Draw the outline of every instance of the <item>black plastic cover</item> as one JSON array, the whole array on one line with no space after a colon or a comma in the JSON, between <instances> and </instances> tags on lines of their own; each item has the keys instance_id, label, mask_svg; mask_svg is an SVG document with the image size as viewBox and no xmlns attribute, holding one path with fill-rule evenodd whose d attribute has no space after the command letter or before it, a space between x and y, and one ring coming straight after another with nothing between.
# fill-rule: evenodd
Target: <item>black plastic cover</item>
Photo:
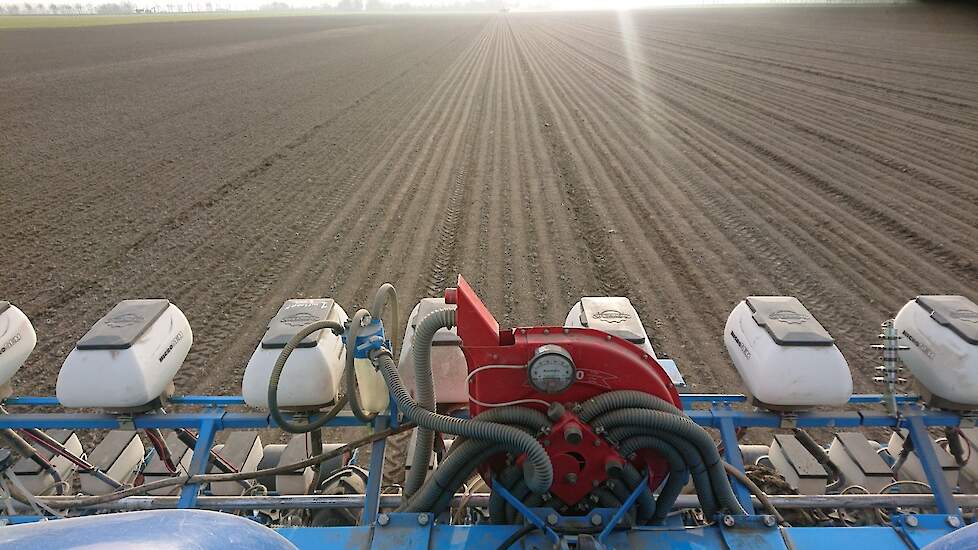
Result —
<instances>
[{"instance_id":1,"label":"black plastic cover","mask_svg":"<svg viewBox=\"0 0 978 550\"><path fill-rule=\"evenodd\" d=\"M746 299L746 303L753 313L753 318L758 325L764 328L778 345L787 346L815 346L832 345L835 341L830 335L800 302L795 297L775 296L753 296Z\"/></svg>"},{"instance_id":2,"label":"black plastic cover","mask_svg":"<svg viewBox=\"0 0 978 550\"><path fill-rule=\"evenodd\" d=\"M10 303L7 301L0 301L0 315L10 307Z\"/></svg>"},{"instance_id":3,"label":"black plastic cover","mask_svg":"<svg viewBox=\"0 0 978 550\"><path fill-rule=\"evenodd\" d=\"M89 462L103 470L108 470L115 463L137 435L135 431L121 430L111 430L96 447L88 458Z\"/></svg>"},{"instance_id":4,"label":"black plastic cover","mask_svg":"<svg viewBox=\"0 0 978 550\"><path fill-rule=\"evenodd\" d=\"M797 439L794 435L786 434L775 434L775 439L787 461L791 464L800 478L826 478L828 474L824 468L817 460Z\"/></svg>"},{"instance_id":5,"label":"black plastic cover","mask_svg":"<svg viewBox=\"0 0 978 550\"><path fill-rule=\"evenodd\" d=\"M238 469L242 468L247 460L252 451L259 436L258 432L252 431L235 431L230 434L224 444L219 453L228 463ZM209 472L216 473L220 471L216 465L211 465Z\"/></svg>"},{"instance_id":6,"label":"black plastic cover","mask_svg":"<svg viewBox=\"0 0 978 550\"><path fill-rule=\"evenodd\" d=\"M931 314L932 319L951 330L967 342L973 345L978 345L978 306L966 297L958 295L926 295L916 297L916 302Z\"/></svg>"},{"instance_id":7,"label":"black plastic cover","mask_svg":"<svg viewBox=\"0 0 978 550\"><path fill-rule=\"evenodd\" d=\"M888 476L892 474L891 469L883 460L871 445L863 434L858 432L840 432L835 435L841 443L845 452L857 465L865 475L873 475Z\"/></svg>"},{"instance_id":8,"label":"black plastic cover","mask_svg":"<svg viewBox=\"0 0 978 550\"><path fill-rule=\"evenodd\" d=\"M171 303L166 299L144 299L142 300L125 300L119 303L107 314L94 325L78 342L76 346L78 350L109 350L128 349L166 310Z\"/></svg>"},{"instance_id":9,"label":"black plastic cover","mask_svg":"<svg viewBox=\"0 0 978 550\"><path fill-rule=\"evenodd\" d=\"M20 475L35 475L41 472L41 466L29 458L23 457L14 464L13 469L14 473ZM44 432L50 437L62 445L66 445L74 431L65 429L47 430ZM54 457L54 453L46 448L39 445L35 448L38 455L49 461Z\"/></svg>"},{"instance_id":10,"label":"black plastic cover","mask_svg":"<svg viewBox=\"0 0 978 550\"><path fill-rule=\"evenodd\" d=\"M334 300L327 298L323 299L295 299L286 301L275 316L270 322L262 341L262 347L266 349L277 349L284 348L288 341L303 328L308 325L328 318L335 304ZM320 330L312 333L302 340L297 347L302 348L315 347L324 331Z\"/></svg>"}]
</instances>

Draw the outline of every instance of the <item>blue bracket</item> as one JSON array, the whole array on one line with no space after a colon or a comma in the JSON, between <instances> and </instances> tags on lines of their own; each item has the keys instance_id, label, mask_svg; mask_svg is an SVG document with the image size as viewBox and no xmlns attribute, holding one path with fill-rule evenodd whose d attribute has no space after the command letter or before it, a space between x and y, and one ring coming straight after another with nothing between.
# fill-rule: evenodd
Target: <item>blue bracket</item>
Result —
<instances>
[{"instance_id":1,"label":"blue bracket","mask_svg":"<svg viewBox=\"0 0 978 550\"><path fill-rule=\"evenodd\" d=\"M424 549L432 548L431 542L434 519L433 515L429 513L390 513L383 516L382 521L373 527L373 540L370 548L377 550L391 550Z\"/></svg>"},{"instance_id":2,"label":"blue bracket","mask_svg":"<svg viewBox=\"0 0 978 550\"><path fill-rule=\"evenodd\" d=\"M649 476L646 472L641 481L624 502L617 510L610 520L597 537L597 542L603 544L628 511L634 506L642 492L648 487Z\"/></svg>"},{"instance_id":3,"label":"blue bracket","mask_svg":"<svg viewBox=\"0 0 978 550\"><path fill-rule=\"evenodd\" d=\"M946 480L940 462L933 448L932 443L923 419L918 410L907 407L905 414L910 435L914 448L914 452L920 461L927 478L936 502L938 511L942 514L951 515L960 515L960 511L953 498L953 491Z\"/></svg>"},{"instance_id":4,"label":"blue bracket","mask_svg":"<svg viewBox=\"0 0 978 550\"><path fill-rule=\"evenodd\" d=\"M720 420L719 428L722 442L724 447L724 460L742 472L746 472L740 451L733 419L729 416L723 416ZM741 505L747 514L752 515L755 513L750 492L746 486L737 479L731 477L730 480L736 496ZM724 408L729 410L729 404L725 404Z\"/></svg>"},{"instance_id":5,"label":"blue bracket","mask_svg":"<svg viewBox=\"0 0 978 550\"><path fill-rule=\"evenodd\" d=\"M560 543L560 536L542 519L538 516L521 501L514 496L500 483L493 483L492 490L496 492L518 511L525 519L536 526L551 539L554 544Z\"/></svg>"},{"instance_id":6,"label":"blue bracket","mask_svg":"<svg viewBox=\"0 0 978 550\"><path fill-rule=\"evenodd\" d=\"M731 550L753 550L768 549L783 550L787 548L786 542L776 524L766 525L764 521L770 521L771 516L757 515L724 516L733 520L733 524L728 526L718 521L721 536L727 548Z\"/></svg>"},{"instance_id":7,"label":"blue bracket","mask_svg":"<svg viewBox=\"0 0 978 550\"><path fill-rule=\"evenodd\" d=\"M378 515L386 447L386 439L380 439L372 444L368 476L365 492L364 508L361 517L361 525L374 525ZM388 416L377 416L373 421L373 431L382 431L388 427Z\"/></svg>"},{"instance_id":8,"label":"blue bracket","mask_svg":"<svg viewBox=\"0 0 978 550\"><path fill-rule=\"evenodd\" d=\"M891 520L893 528L907 546L913 550L918 550L926 546L955 529L948 525L948 516L939 514L911 514L907 515L897 514Z\"/></svg>"},{"instance_id":9,"label":"blue bracket","mask_svg":"<svg viewBox=\"0 0 978 550\"><path fill-rule=\"evenodd\" d=\"M223 408L215 408L201 423L189 471L190 475L198 475L205 474L209 463L210 453L217 431L223 428L219 425L224 413ZM187 484L182 488L178 504L178 508L193 508L196 504L199 493L199 484Z\"/></svg>"}]
</instances>

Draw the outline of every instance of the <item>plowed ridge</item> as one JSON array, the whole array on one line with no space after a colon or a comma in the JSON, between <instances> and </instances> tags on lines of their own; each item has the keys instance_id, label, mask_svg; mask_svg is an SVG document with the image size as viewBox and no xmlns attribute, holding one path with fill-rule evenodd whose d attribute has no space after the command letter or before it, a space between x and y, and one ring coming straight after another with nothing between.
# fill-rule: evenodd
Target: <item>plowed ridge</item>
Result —
<instances>
[{"instance_id":1,"label":"plowed ridge","mask_svg":"<svg viewBox=\"0 0 978 550\"><path fill-rule=\"evenodd\" d=\"M854 368L857 390L869 390L877 324L918 293L958 293L978 297L978 16L950 7L836 8L739 8L610 13L258 19L0 33L0 205L0 295L27 310L37 324L41 343L16 385L21 393L52 392L58 366L88 326L120 299L165 296L185 310L194 328L194 348L177 381L180 391L237 393L246 360L281 301L296 296L335 296L352 313L382 281L394 282L402 295L402 319L420 297L438 295L462 271L504 324L557 324L582 295L627 295L637 306L660 354L676 359L695 390L734 391L743 389L722 349L722 326L735 302L751 294L785 294L799 297L834 335Z\"/></svg>"}]
</instances>

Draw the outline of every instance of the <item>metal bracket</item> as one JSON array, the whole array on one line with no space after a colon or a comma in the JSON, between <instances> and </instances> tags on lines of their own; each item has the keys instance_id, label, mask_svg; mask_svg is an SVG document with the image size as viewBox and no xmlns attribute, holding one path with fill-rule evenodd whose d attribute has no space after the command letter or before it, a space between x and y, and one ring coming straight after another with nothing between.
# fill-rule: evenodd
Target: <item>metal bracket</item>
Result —
<instances>
[{"instance_id":1,"label":"metal bracket","mask_svg":"<svg viewBox=\"0 0 978 550\"><path fill-rule=\"evenodd\" d=\"M373 529L373 539L371 547L377 549L383 549L400 550L410 548L422 549L431 547L431 538L434 521L433 515L429 513L387 513L378 515L378 520Z\"/></svg>"},{"instance_id":2,"label":"metal bracket","mask_svg":"<svg viewBox=\"0 0 978 550\"><path fill-rule=\"evenodd\" d=\"M499 495L511 505L528 521L536 526L551 539L554 544L558 544L561 538L548 524L505 488L502 483L493 483L492 490L499 493ZM556 518L556 513L553 514Z\"/></svg>"},{"instance_id":3,"label":"metal bracket","mask_svg":"<svg viewBox=\"0 0 978 550\"><path fill-rule=\"evenodd\" d=\"M785 429L792 429L798 427L798 414L791 412L785 412L780 415L780 422L779 427Z\"/></svg>"},{"instance_id":4,"label":"metal bracket","mask_svg":"<svg viewBox=\"0 0 978 550\"><path fill-rule=\"evenodd\" d=\"M119 426L119 429L129 431L136 431L134 416L130 413L116 415Z\"/></svg>"},{"instance_id":5,"label":"metal bracket","mask_svg":"<svg viewBox=\"0 0 978 550\"><path fill-rule=\"evenodd\" d=\"M621 506L620 506L611 519L599 534L596 539L599 544L603 544L628 511L634 506L638 498L641 494L648 486L649 477L647 472L640 482Z\"/></svg>"},{"instance_id":6,"label":"metal bracket","mask_svg":"<svg viewBox=\"0 0 978 550\"><path fill-rule=\"evenodd\" d=\"M768 549L775 549L782 550L786 548L786 543L773 516L761 515L724 515L718 522L721 536L727 548L734 550L741 549L745 550Z\"/></svg>"}]
</instances>

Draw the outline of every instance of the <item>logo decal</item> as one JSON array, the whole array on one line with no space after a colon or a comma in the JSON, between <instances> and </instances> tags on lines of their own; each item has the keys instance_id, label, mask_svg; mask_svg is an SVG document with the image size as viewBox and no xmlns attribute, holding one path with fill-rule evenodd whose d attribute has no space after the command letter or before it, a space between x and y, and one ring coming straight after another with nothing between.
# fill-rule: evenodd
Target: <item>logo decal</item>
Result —
<instances>
[{"instance_id":1,"label":"logo decal","mask_svg":"<svg viewBox=\"0 0 978 550\"><path fill-rule=\"evenodd\" d=\"M106 319L105 324L110 327L117 328L121 328L131 326L143 322L144 318L141 314L131 313L123 313Z\"/></svg>"},{"instance_id":2,"label":"logo decal","mask_svg":"<svg viewBox=\"0 0 978 550\"><path fill-rule=\"evenodd\" d=\"M297 312L280 320L281 323L295 328L302 328L320 319L316 316L306 312Z\"/></svg>"},{"instance_id":3,"label":"logo decal","mask_svg":"<svg viewBox=\"0 0 978 550\"><path fill-rule=\"evenodd\" d=\"M969 323L978 324L978 311L966 309L958 309L950 313L950 315L952 318Z\"/></svg>"},{"instance_id":4,"label":"logo decal","mask_svg":"<svg viewBox=\"0 0 978 550\"><path fill-rule=\"evenodd\" d=\"M611 382L618 379L618 377L612 374L602 371L587 369L577 369L575 375L577 380L583 383L607 389L611 389Z\"/></svg>"},{"instance_id":5,"label":"logo decal","mask_svg":"<svg viewBox=\"0 0 978 550\"><path fill-rule=\"evenodd\" d=\"M732 330L730 334L739 348L747 359L751 359L751 352L747 347L738 337Z\"/></svg>"},{"instance_id":6,"label":"logo decal","mask_svg":"<svg viewBox=\"0 0 978 550\"><path fill-rule=\"evenodd\" d=\"M622 323L630 319L630 315L620 311L612 309L609 309L593 314L592 318L609 323Z\"/></svg>"},{"instance_id":7,"label":"logo decal","mask_svg":"<svg viewBox=\"0 0 978 550\"><path fill-rule=\"evenodd\" d=\"M183 335L182 331L177 333L175 337L164 351L159 358L159 362L163 362L165 358L169 355L176 345L178 343L183 339Z\"/></svg>"},{"instance_id":8,"label":"logo decal","mask_svg":"<svg viewBox=\"0 0 978 550\"><path fill-rule=\"evenodd\" d=\"M21 333L17 333L7 342L0 348L0 354L4 353L10 349L15 345L23 339Z\"/></svg>"},{"instance_id":9,"label":"logo decal","mask_svg":"<svg viewBox=\"0 0 978 550\"><path fill-rule=\"evenodd\" d=\"M809 320L809 316L790 310L780 310L770 314L768 318L788 324L801 324Z\"/></svg>"}]
</instances>

